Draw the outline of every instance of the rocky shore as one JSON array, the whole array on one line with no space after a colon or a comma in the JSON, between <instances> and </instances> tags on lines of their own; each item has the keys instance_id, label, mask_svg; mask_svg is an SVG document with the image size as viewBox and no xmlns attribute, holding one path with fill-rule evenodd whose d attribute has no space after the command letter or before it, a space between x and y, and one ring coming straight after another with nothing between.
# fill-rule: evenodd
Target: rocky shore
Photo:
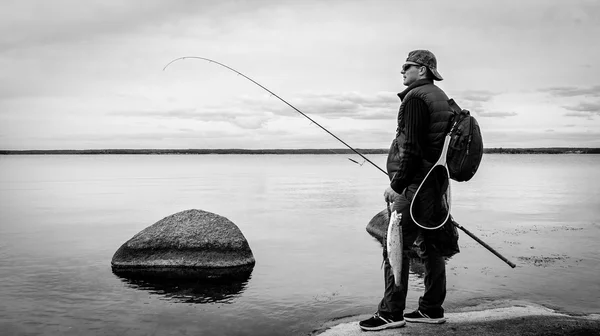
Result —
<instances>
[{"instance_id":1,"label":"rocky shore","mask_svg":"<svg viewBox=\"0 0 600 336\"><path fill-rule=\"evenodd\" d=\"M555 336L568 335L577 335L582 336L600 335L600 314L581 316L568 315L530 302L516 301L499 301L483 304L473 307L465 307L456 312L450 312L446 314L447 322L439 325L408 323L403 328L391 329L375 332L365 332L360 329L358 322L369 317L370 315L353 316L328 322L314 331L311 335L334 336L347 336L371 334L380 336L393 335L437 336L464 335L496 335L500 336L529 335L551 335Z\"/></svg>"}]
</instances>

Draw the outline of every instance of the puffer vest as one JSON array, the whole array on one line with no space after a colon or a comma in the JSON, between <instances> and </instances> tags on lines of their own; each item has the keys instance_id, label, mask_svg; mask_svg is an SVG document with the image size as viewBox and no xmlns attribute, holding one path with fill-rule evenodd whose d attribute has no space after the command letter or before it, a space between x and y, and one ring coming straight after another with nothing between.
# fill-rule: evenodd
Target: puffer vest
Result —
<instances>
[{"instance_id":1,"label":"puffer vest","mask_svg":"<svg viewBox=\"0 0 600 336\"><path fill-rule=\"evenodd\" d=\"M387 167L388 175L391 180L399 168L399 164L403 156L403 145L406 138L404 121L403 120L405 102L412 98L417 98L423 100L428 107L430 120L426 137L424 137L426 143L422 143L423 157L418 171L411 183L420 183L429 170L438 159L441 153L448 125L452 115L447 96L440 88L433 84L425 81L411 89L402 100L398 114L398 125L396 137L392 142L389 152L387 162Z\"/></svg>"}]
</instances>

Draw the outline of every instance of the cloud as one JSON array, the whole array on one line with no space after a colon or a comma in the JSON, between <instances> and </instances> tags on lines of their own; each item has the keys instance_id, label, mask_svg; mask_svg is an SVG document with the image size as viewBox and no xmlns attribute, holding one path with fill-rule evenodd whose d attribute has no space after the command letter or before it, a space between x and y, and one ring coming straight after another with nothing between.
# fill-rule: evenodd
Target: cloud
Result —
<instances>
[{"instance_id":1,"label":"cloud","mask_svg":"<svg viewBox=\"0 0 600 336\"><path fill-rule=\"evenodd\" d=\"M298 112L270 95L260 96L242 96L230 100L227 107L217 105L211 106L171 108L163 110L159 109L122 111L114 111L106 114L117 117L156 118L187 121L192 120L206 122L225 122L244 129L264 129L268 122L282 117L305 119ZM339 93L307 93L299 94L296 99L286 100L307 116L320 124L323 123L323 119L348 119L353 120L376 121L380 120L391 121L395 120L400 101L395 92L380 92L369 94L354 92L341 92Z\"/></svg>"},{"instance_id":2,"label":"cloud","mask_svg":"<svg viewBox=\"0 0 600 336\"><path fill-rule=\"evenodd\" d=\"M466 109L474 113L479 115L484 116L485 112L485 105L491 101L495 96L499 95L499 93L491 91L485 90L463 90L465 91L452 92L448 92L449 97L452 97L455 101L461 108Z\"/></svg>"},{"instance_id":3,"label":"cloud","mask_svg":"<svg viewBox=\"0 0 600 336\"><path fill-rule=\"evenodd\" d=\"M295 98L287 101L309 117L318 117L334 119L343 118L366 120L386 120L395 119L400 101L396 94L391 92L381 92L370 94L364 94L356 92L343 92L341 93L310 93L300 94ZM241 125L254 124L249 118L267 119L276 116L303 118L300 114L289 106L269 95L261 96L242 96L230 100L228 107L216 106L211 106L188 108L175 108L163 110L129 111L115 111L107 114L114 116L147 117L177 119L187 120L220 121L236 122Z\"/></svg>"},{"instance_id":4,"label":"cloud","mask_svg":"<svg viewBox=\"0 0 600 336\"><path fill-rule=\"evenodd\" d=\"M542 89L541 88L540 92L548 93L555 97L574 97L581 96L596 97L600 97L600 85L594 85L596 86L584 87L576 87L572 86L558 87L554 87Z\"/></svg>"},{"instance_id":5,"label":"cloud","mask_svg":"<svg viewBox=\"0 0 600 336\"><path fill-rule=\"evenodd\" d=\"M596 116L600 116L600 102L592 102L594 103L586 102L580 102L579 104L570 106L563 106L566 110L572 111L565 114L566 116L581 117L585 117L590 119Z\"/></svg>"},{"instance_id":6,"label":"cloud","mask_svg":"<svg viewBox=\"0 0 600 336\"><path fill-rule=\"evenodd\" d=\"M196 108L178 108L180 109L162 110L136 111L117 111L108 113L108 115L130 117L144 117L163 118L186 119L209 121L220 121L233 118L235 116L214 111L202 112L203 113L198 112Z\"/></svg>"},{"instance_id":7,"label":"cloud","mask_svg":"<svg viewBox=\"0 0 600 336\"><path fill-rule=\"evenodd\" d=\"M493 130L487 130L484 135L484 144L485 148L502 147L529 148L544 147L596 147L600 146L600 133L593 131L576 132L572 131L566 132L556 131L552 132L544 131L527 131L523 130L517 131L509 130L505 131Z\"/></svg>"},{"instance_id":8,"label":"cloud","mask_svg":"<svg viewBox=\"0 0 600 336\"><path fill-rule=\"evenodd\" d=\"M221 23L216 23L215 17L231 16L241 12L252 11L263 6L265 1L259 1L249 4L226 1L219 2L184 0L169 2L157 0L134 0L123 2L111 2L96 0L90 0L83 2L75 0L58 0L50 2L41 0L23 1L9 1L3 4L3 10L0 14L0 30L10 33L0 35L0 52L35 44L54 44L68 42L87 42L100 36L130 33L144 29L177 31L179 23L193 16L204 21L211 28L205 33L213 33Z\"/></svg>"},{"instance_id":9,"label":"cloud","mask_svg":"<svg viewBox=\"0 0 600 336\"><path fill-rule=\"evenodd\" d=\"M231 122L237 126L244 129L261 129L266 124L267 120L267 118L262 118L253 116L251 117L234 117L234 118Z\"/></svg>"},{"instance_id":10,"label":"cloud","mask_svg":"<svg viewBox=\"0 0 600 336\"><path fill-rule=\"evenodd\" d=\"M476 112L478 116L482 117L497 118L503 118L510 117L518 115L519 114L515 112L497 111L488 111L483 110Z\"/></svg>"},{"instance_id":11,"label":"cloud","mask_svg":"<svg viewBox=\"0 0 600 336\"><path fill-rule=\"evenodd\" d=\"M490 101L493 97L497 95L498 94L491 91L483 90L467 90L457 93L457 98L458 96L460 100L466 100L472 102L486 102Z\"/></svg>"},{"instance_id":12,"label":"cloud","mask_svg":"<svg viewBox=\"0 0 600 336\"><path fill-rule=\"evenodd\" d=\"M341 92L339 93L309 93L301 94L290 103L302 112L309 116L317 116L329 118L348 118L366 120L387 120L395 118L400 101L396 93L388 92L381 92L370 94L365 94L357 92ZM283 115L289 115L296 112L283 104L267 104L266 99L246 98L245 103L256 108L267 110L276 114Z\"/></svg>"},{"instance_id":13,"label":"cloud","mask_svg":"<svg viewBox=\"0 0 600 336\"><path fill-rule=\"evenodd\" d=\"M454 96L457 103L461 108L469 110L473 114L479 117L486 118L503 118L517 116L518 113L511 111L489 111L487 106L493 98L501 94L502 93L486 90L465 90L450 94Z\"/></svg>"},{"instance_id":14,"label":"cloud","mask_svg":"<svg viewBox=\"0 0 600 336\"><path fill-rule=\"evenodd\" d=\"M195 120L207 122L227 122L245 129L257 129L262 128L271 116L270 113L260 112L250 114L247 112L245 113L235 108L230 109L218 108L208 110L193 108L179 108L181 109L141 111L121 111L108 113L108 115L114 116L129 117L158 118L185 120Z\"/></svg>"}]
</instances>

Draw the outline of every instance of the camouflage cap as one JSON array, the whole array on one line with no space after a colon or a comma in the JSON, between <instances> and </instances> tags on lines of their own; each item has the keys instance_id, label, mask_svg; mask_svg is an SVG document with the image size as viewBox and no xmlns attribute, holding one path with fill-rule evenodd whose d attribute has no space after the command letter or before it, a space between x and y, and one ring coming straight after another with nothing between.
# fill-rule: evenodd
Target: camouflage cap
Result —
<instances>
[{"instance_id":1,"label":"camouflage cap","mask_svg":"<svg viewBox=\"0 0 600 336\"><path fill-rule=\"evenodd\" d=\"M431 51L427 50L412 50L408 55L406 62L409 63L414 63L425 66L433 73L434 79L440 81L444 79L442 77L437 70L437 61L435 55Z\"/></svg>"}]
</instances>

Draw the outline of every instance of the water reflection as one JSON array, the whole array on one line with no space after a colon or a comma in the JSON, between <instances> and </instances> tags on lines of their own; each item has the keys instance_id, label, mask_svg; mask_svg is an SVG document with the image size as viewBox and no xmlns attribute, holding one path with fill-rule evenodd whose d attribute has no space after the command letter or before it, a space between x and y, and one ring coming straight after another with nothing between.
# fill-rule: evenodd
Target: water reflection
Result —
<instances>
[{"instance_id":1,"label":"water reflection","mask_svg":"<svg viewBox=\"0 0 600 336\"><path fill-rule=\"evenodd\" d=\"M132 288L144 290L163 296L170 300L186 303L230 303L245 290L250 279L253 267L239 267L234 269L223 269L218 271L201 269L159 269L155 270L145 269L113 269L113 273L125 283Z\"/></svg>"},{"instance_id":2,"label":"water reflection","mask_svg":"<svg viewBox=\"0 0 600 336\"><path fill-rule=\"evenodd\" d=\"M411 256L410 261L409 271L414 274L420 279L424 279L425 271L425 267L423 262L421 258L417 257L412 257Z\"/></svg>"}]
</instances>

